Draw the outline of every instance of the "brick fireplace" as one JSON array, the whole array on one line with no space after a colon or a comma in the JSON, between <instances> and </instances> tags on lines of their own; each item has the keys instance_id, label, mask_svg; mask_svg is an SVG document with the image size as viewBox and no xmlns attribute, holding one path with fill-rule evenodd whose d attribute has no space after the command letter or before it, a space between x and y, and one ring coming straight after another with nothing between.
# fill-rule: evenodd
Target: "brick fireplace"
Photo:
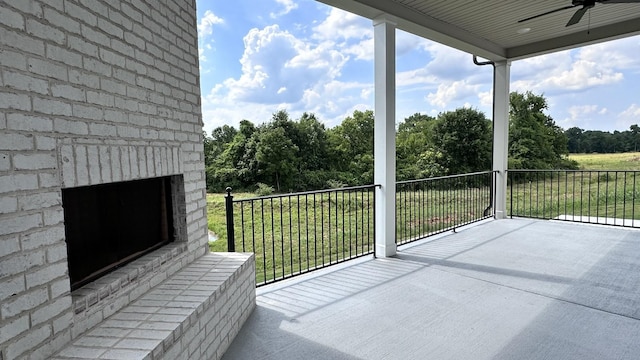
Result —
<instances>
[{"instance_id":1,"label":"brick fireplace","mask_svg":"<svg viewBox=\"0 0 640 360\"><path fill-rule=\"evenodd\" d=\"M62 202L64 211L65 239L67 250L68 271L73 291L149 253L174 241L178 232L174 231L173 223L184 218L183 214L175 213L173 205L178 199L171 191L177 188L180 177L159 177L140 180L62 189Z\"/></svg>"},{"instance_id":2,"label":"brick fireplace","mask_svg":"<svg viewBox=\"0 0 640 360\"><path fill-rule=\"evenodd\" d=\"M208 248L195 0L7 0L0 3L0 360L57 358L156 359L181 357L218 359L255 305L253 258L247 254L210 254Z\"/></svg>"}]
</instances>

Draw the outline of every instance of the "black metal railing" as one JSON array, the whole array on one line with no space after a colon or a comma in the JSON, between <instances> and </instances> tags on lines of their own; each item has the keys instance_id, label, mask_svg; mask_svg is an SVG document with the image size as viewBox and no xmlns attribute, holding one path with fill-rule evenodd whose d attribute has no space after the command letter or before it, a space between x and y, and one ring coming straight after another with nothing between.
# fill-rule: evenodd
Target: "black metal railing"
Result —
<instances>
[{"instance_id":1,"label":"black metal railing","mask_svg":"<svg viewBox=\"0 0 640 360\"><path fill-rule=\"evenodd\" d=\"M227 189L226 206L228 245L228 251L255 252L256 276L257 287L263 285L355 258L374 253L375 245L375 185L363 186L269 196L246 199L234 200L230 188Z\"/></svg>"},{"instance_id":2,"label":"black metal railing","mask_svg":"<svg viewBox=\"0 0 640 360\"><path fill-rule=\"evenodd\" d=\"M495 182L495 173L491 171L398 182L396 186L396 241L398 245L407 243L456 228L465 225L488 218L493 217L494 199L493 187Z\"/></svg>"},{"instance_id":3,"label":"black metal railing","mask_svg":"<svg viewBox=\"0 0 640 360\"><path fill-rule=\"evenodd\" d=\"M508 179L509 199L508 204L510 216L546 219L553 219L577 222L611 225L629 227L640 227L640 171L539 170L508 170Z\"/></svg>"}]
</instances>

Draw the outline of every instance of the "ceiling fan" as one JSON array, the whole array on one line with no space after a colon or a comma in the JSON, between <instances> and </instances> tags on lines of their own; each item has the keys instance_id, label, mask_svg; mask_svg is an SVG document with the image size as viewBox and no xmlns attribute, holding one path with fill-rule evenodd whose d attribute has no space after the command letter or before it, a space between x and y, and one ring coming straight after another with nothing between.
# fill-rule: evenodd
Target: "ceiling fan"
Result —
<instances>
[{"instance_id":1,"label":"ceiling fan","mask_svg":"<svg viewBox=\"0 0 640 360\"><path fill-rule=\"evenodd\" d=\"M551 14L557 12L581 6L573 15L570 19L566 25L566 27L576 24L579 22L587 11L595 6L596 3L606 4L623 3L640 3L640 0L572 0L572 4L536 15L528 18L522 19L517 22L520 23Z\"/></svg>"}]
</instances>

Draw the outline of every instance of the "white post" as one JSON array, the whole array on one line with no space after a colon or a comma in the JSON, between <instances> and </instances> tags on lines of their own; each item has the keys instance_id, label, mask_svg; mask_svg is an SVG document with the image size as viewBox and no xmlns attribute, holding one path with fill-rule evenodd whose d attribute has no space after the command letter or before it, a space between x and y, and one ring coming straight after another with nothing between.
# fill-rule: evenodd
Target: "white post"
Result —
<instances>
[{"instance_id":1,"label":"white post","mask_svg":"<svg viewBox=\"0 0 640 360\"><path fill-rule=\"evenodd\" d=\"M495 199L495 219L504 219L507 215L506 209L507 193L507 176L506 171L508 167L509 112L510 76L510 61L495 62L494 69L493 94L494 94L493 105L494 130L493 149L493 170L498 172L496 176Z\"/></svg>"},{"instance_id":2,"label":"white post","mask_svg":"<svg viewBox=\"0 0 640 360\"><path fill-rule=\"evenodd\" d=\"M376 240L376 255L380 257L388 257L396 254L395 233L395 174L396 160L395 141L395 95L396 90L395 79L396 73L395 50L395 36L396 24L389 16L382 16L373 20L374 32L375 106L374 144L374 183L382 186L376 189L375 222Z\"/></svg>"}]
</instances>

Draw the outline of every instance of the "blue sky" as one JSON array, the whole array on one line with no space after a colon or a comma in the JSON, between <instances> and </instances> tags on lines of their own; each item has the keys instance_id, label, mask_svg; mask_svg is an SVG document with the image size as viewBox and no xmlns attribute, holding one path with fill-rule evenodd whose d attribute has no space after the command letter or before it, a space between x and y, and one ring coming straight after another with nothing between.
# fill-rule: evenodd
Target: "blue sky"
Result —
<instances>
[{"instance_id":1,"label":"blue sky","mask_svg":"<svg viewBox=\"0 0 640 360\"><path fill-rule=\"evenodd\" d=\"M311 0L249 0L217 1L197 0L203 118L206 132L225 124L236 126L244 119L257 123L269 121L272 114L281 109L286 109L295 120L304 112L312 112L329 127L333 127L356 110L373 109L373 30L371 21ZM564 129L575 126L588 130L623 131L640 121L640 35L614 41L513 62L511 69L511 91L530 90L547 98L549 105L548 114ZM417 112L433 115L465 106L475 107L491 118L491 66L479 67L473 64L471 55L397 30L397 122Z\"/></svg>"}]
</instances>

